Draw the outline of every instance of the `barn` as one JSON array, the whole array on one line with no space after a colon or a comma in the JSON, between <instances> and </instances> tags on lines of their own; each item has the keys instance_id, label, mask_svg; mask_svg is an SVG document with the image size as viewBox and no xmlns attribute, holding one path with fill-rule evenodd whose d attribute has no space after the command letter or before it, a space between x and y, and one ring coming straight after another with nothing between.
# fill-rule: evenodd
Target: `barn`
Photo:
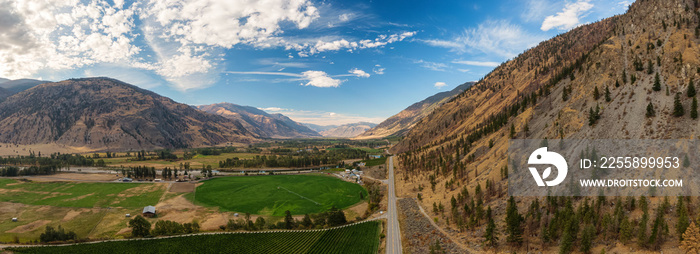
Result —
<instances>
[{"instance_id":1,"label":"barn","mask_svg":"<svg viewBox=\"0 0 700 254\"><path fill-rule=\"evenodd\" d=\"M154 217L156 214L156 208L153 206L149 206L151 205L144 207L142 214L145 217Z\"/></svg>"}]
</instances>

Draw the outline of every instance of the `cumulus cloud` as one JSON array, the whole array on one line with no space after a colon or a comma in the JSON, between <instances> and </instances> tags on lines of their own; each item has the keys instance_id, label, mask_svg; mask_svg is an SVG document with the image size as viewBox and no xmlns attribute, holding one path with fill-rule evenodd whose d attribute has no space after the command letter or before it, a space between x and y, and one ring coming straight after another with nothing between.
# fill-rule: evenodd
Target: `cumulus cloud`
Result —
<instances>
[{"instance_id":1,"label":"cumulus cloud","mask_svg":"<svg viewBox=\"0 0 700 254\"><path fill-rule=\"evenodd\" d=\"M261 49L272 48L282 48L289 51L296 51L299 56L307 56L320 53L344 50L350 51L380 47L412 37L416 32L399 32L391 34L379 35L374 38L342 38L338 36L304 38L284 35L286 31L309 29L314 22L320 20L321 12L310 0L277 0L261 1L233 0L227 1L205 0L159 0L128 2L121 0L109 1L105 0L29 1L0 0L0 50L0 76L8 78L29 77L40 72L53 72L109 64L149 71L160 76L182 91L206 87L216 82L221 69L225 50L241 45L246 45ZM341 84L338 80L328 83L319 83L323 75L309 73L308 77L314 77L305 84ZM347 23L355 19L355 13L336 14L333 18ZM303 64L289 64L279 63L279 67L304 67Z\"/></svg>"},{"instance_id":2,"label":"cumulus cloud","mask_svg":"<svg viewBox=\"0 0 700 254\"><path fill-rule=\"evenodd\" d=\"M433 85L437 88L440 89L446 86L446 83L444 82L437 82Z\"/></svg>"},{"instance_id":3,"label":"cumulus cloud","mask_svg":"<svg viewBox=\"0 0 700 254\"><path fill-rule=\"evenodd\" d=\"M132 32L134 28L134 16L138 9L138 2L127 6L114 6L104 1L96 1L85 3L77 1L16 1L0 0L0 30L0 76L11 78L27 77L44 69L62 70L76 68L97 63L119 63L135 61L131 58L142 50L132 43L137 34Z\"/></svg>"},{"instance_id":4,"label":"cumulus cloud","mask_svg":"<svg viewBox=\"0 0 700 254\"><path fill-rule=\"evenodd\" d=\"M331 77L326 73L322 71L306 71L302 73L303 79L307 81L306 83L301 83L305 86L326 87L338 87L344 80L335 79Z\"/></svg>"},{"instance_id":5,"label":"cumulus cloud","mask_svg":"<svg viewBox=\"0 0 700 254\"><path fill-rule=\"evenodd\" d=\"M568 30L577 26L581 24L580 19L586 15L586 11L590 10L594 5L589 2L591 0L579 0L578 2L572 3L567 4L561 12L559 12L555 15L551 15L546 17L541 26L541 30L546 31L555 28L562 30Z\"/></svg>"},{"instance_id":6,"label":"cumulus cloud","mask_svg":"<svg viewBox=\"0 0 700 254\"><path fill-rule=\"evenodd\" d=\"M355 76L365 78L369 78L370 76L371 75L362 70L356 68L354 69L349 70L350 73Z\"/></svg>"}]
</instances>

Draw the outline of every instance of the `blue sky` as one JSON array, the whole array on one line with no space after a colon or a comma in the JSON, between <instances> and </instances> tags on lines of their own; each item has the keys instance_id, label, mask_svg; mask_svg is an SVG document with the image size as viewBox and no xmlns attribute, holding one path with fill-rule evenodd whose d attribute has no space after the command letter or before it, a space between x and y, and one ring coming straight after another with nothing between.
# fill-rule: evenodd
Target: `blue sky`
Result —
<instances>
[{"instance_id":1,"label":"blue sky","mask_svg":"<svg viewBox=\"0 0 700 254\"><path fill-rule=\"evenodd\" d=\"M499 64L542 41L580 25L623 13L630 1L573 0L569 1L542 0L470 1L331 1L283 0L252 1L238 0L216 1L212 0L90 1L36 1L0 0L0 6L10 6L0 12L0 45L0 78L33 78L57 81L73 77L108 76L151 90L180 102L195 105L227 102L258 107L272 113L282 113L297 121L326 125L366 121L378 123L408 106L437 92L449 90L464 82L478 80Z\"/></svg>"}]
</instances>

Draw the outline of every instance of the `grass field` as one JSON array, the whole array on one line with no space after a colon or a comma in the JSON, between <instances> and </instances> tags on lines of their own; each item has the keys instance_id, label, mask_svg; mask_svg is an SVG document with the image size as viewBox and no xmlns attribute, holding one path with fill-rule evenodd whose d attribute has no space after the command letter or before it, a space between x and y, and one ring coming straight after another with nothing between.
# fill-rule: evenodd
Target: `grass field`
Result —
<instances>
[{"instance_id":1,"label":"grass field","mask_svg":"<svg viewBox=\"0 0 700 254\"><path fill-rule=\"evenodd\" d=\"M323 212L334 206L338 208L345 208L360 202L360 191L363 197L367 197L367 192L362 186L329 176L316 174L314 175L281 175L263 176L225 177L204 181L202 185L197 188L195 193L189 194L189 198L196 197L195 203L206 206L217 206L223 211L229 211L264 215L283 216L286 209L293 214L302 214Z\"/></svg>"},{"instance_id":2,"label":"grass field","mask_svg":"<svg viewBox=\"0 0 700 254\"><path fill-rule=\"evenodd\" d=\"M206 166L209 165L215 168L219 168L219 161L225 160L228 158L238 157L240 159L249 159L253 158L257 155L261 155L262 154L248 153L224 153L219 155L205 155L197 154L192 159L188 160L174 161L174 162L163 160L157 160L135 161L136 157L101 158L105 161L107 166L122 166L126 167L133 166L146 166L160 168L168 167L173 168L179 167L180 163L190 163L193 170L198 170L202 168L202 165ZM181 157L181 154L177 155Z\"/></svg>"},{"instance_id":3,"label":"grass field","mask_svg":"<svg viewBox=\"0 0 700 254\"><path fill-rule=\"evenodd\" d=\"M65 182L27 182L10 179L0 179L0 202L9 202L26 204L31 205L46 205L60 207L83 207L87 208L98 207L142 207L148 205L155 205L165 190L165 184L135 183L87 183Z\"/></svg>"},{"instance_id":4,"label":"grass field","mask_svg":"<svg viewBox=\"0 0 700 254\"><path fill-rule=\"evenodd\" d=\"M122 241L65 246L14 248L10 250L16 253L50 253L54 254L69 253L100 253L104 254L115 253L252 253L345 253L369 254L377 252L379 244L380 222L376 221L371 221L351 226L323 231L289 232L253 233L226 234L189 236L163 239Z\"/></svg>"},{"instance_id":5,"label":"grass field","mask_svg":"<svg viewBox=\"0 0 700 254\"><path fill-rule=\"evenodd\" d=\"M371 166L384 165L386 162L387 158L385 157L381 157L381 158L365 160L366 166L371 167Z\"/></svg>"}]
</instances>

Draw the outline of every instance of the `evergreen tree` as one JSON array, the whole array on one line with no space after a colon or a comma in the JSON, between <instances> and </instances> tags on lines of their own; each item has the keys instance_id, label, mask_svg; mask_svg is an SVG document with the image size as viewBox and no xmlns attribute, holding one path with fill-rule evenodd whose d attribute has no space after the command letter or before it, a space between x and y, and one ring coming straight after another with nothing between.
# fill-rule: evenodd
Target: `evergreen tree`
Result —
<instances>
[{"instance_id":1,"label":"evergreen tree","mask_svg":"<svg viewBox=\"0 0 700 254\"><path fill-rule=\"evenodd\" d=\"M594 99L594 100L598 100L600 96L600 93L598 88L597 85L594 89L593 95Z\"/></svg>"},{"instance_id":2,"label":"evergreen tree","mask_svg":"<svg viewBox=\"0 0 700 254\"><path fill-rule=\"evenodd\" d=\"M289 210L287 210L285 211L284 224L286 229L290 229L294 228L294 220Z\"/></svg>"},{"instance_id":3,"label":"evergreen tree","mask_svg":"<svg viewBox=\"0 0 700 254\"><path fill-rule=\"evenodd\" d=\"M648 102L650 103L647 106L646 113L646 117L654 117L655 115L655 110L653 105L652 102Z\"/></svg>"},{"instance_id":4,"label":"evergreen tree","mask_svg":"<svg viewBox=\"0 0 700 254\"><path fill-rule=\"evenodd\" d=\"M652 74L653 72L653 64L650 58L648 61L648 67L647 72L648 74Z\"/></svg>"},{"instance_id":5,"label":"evergreen tree","mask_svg":"<svg viewBox=\"0 0 700 254\"><path fill-rule=\"evenodd\" d=\"M661 86L660 77L658 73L658 71L655 76L654 81L653 88L652 86L653 91L659 91L661 90Z\"/></svg>"},{"instance_id":6,"label":"evergreen tree","mask_svg":"<svg viewBox=\"0 0 700 254\"><path fill-rule=\"evenodd\" d=\"M696 95L696 90L695 88L694 81L691 80L688 85L687 92L688 93L686 93L689 98L697 96Z\"/></svg>"},{"instance_id":7,"label":"evergreen tree","mask_svg":"<svg viewBox=\"0 0 700 254\"><path fill-rule=\"evenodd\" d=\"M506 212L506 222L507 226L506 230L508 234L507 239L508 242L518 245L522 243L523 239L522 238L523 231L522 226L523 217L518 212L516 203L512 195L508 201Z\"/></svg>"},{"instance_id":8,"label":"evergreen tree","mask_svg":"<svg viewBox=\"0 0 700 254\"><path fill-rule=\"evenodd\" d=\"M616 80L615 85L616 88L620 86L619 80Z\"/></svg>"},{"instance_id":9,"label":"evergreen tree","mask_svg":"<svg viewBox=\"0 0 700 254\"><path fill-rule=\"evenodd\" d=\"M697 98L695 97L694 96L692 101L690 115L692 119L697 119L698 117L698 107Z\"/></svg>"},{"instance_id":10,"label":"evergreen tree","mask_svg":"<svg viewBox=\"0 0 700 254\"><path fill-rule=\"evenodd\" d=\"M511 123L510 130L510 137L511 139L514 138L516 133L515 128L513 123Z\"/></svg>"},{"instance_id":11,"label":"evergreen tree","mask_svg":"<svg viewBox=\"0 0 700 254\"><path fill-rule=\"evenodd\" d=\"M646 212L645 211L639 223L639 228L637 232L637 242L640 247L646 247L647 242L648 240L647 233L648 213Z\"/></svg>"},{"instance_id":12,"label":"evergreen tree","mask_svg":"<svg viewBox=\"0 0 700 254\"><path fill-rule=\"evenodd\" d=\"M592 246L592 242L595 237L595 233L596 233L595 229L593 225L589 224L589 225L585 227L581 237L581 243L580 250L585 253L591 253Z\"/></svg>"},{"instance_id":13,"label":"evergreen tree","mask_svg":"<svg viewBox=\"0 0 700 254\"><path fill-rule=\"evenodd\" d=\"M606 102L610 102L611 100L611 96L608 86L606 86L605 89L605 98Z\"/></svg>"},{"instance_id":14,"label":"evergreen tree","mask_svg":"<svg viewBox=\"0 0 700 254\"><path fill-rule=\"evenodd\" d=\"M488 223L484 234L485 241L488 246L495 246L498 239L499 238L495 235L496 233L496 228L495 223L492 217L492 211L490 205L487 210Z\"/></svg>"},{"instance_id":15,"label":"evergreen tree","mask_svg":"<svg viewBox=\"0 0 700 254\"><path fill-rule=\"evenodd\" d=\"M678 117L680 117L684 115L684 110L680 97L680 93L676 93L676 95L674 99L674 107L673 116Z\"/></svg>"},{"instance_id":16,"label":"evergreen tree","mask_svg":"<svg viewBox=\"0 0 700 254\"><path fill-rule=\"evenodd\" d=\"M620 236L620 240L622 243L626 243L628 241L632 238L632 229L633 231L632 225L629 220L624 214L622 220L620 224L620 230L619 232Z\"/></svg>"}]
</instances>

